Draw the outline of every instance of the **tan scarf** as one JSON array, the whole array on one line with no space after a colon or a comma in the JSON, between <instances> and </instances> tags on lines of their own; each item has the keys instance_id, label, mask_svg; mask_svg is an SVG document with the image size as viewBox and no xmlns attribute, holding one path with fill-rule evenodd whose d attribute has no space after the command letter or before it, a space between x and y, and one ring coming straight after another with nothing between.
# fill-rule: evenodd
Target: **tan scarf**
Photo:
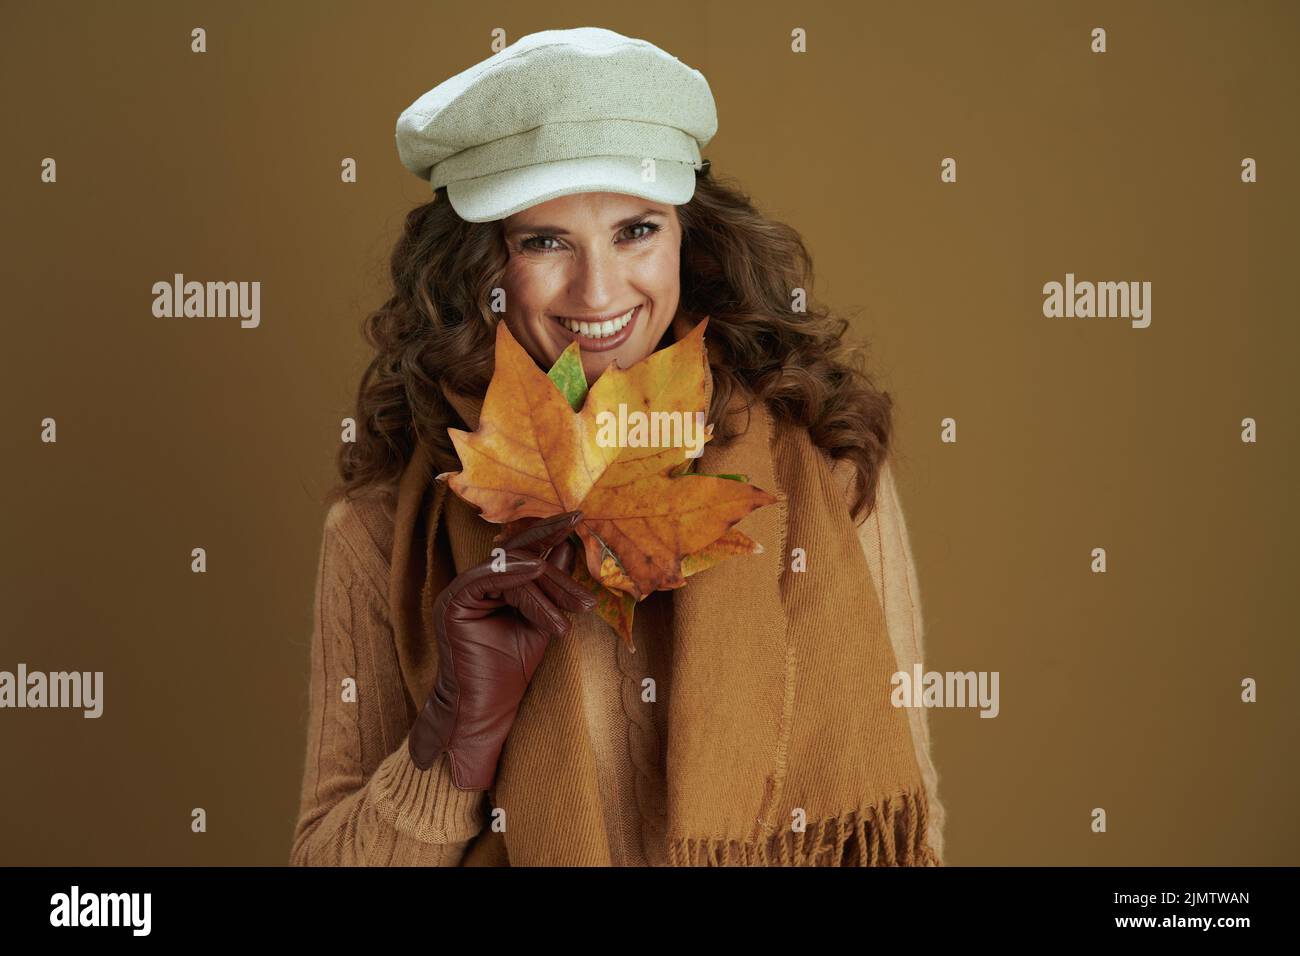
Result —
<instances>
[{"instance_id":1,"label":"tan scarf","mask_svg":"<svg viewBox=\"0 0 1300 956\"><path fill-rule=\"evenodd\" d=\"M740 473L781 500L752 513L736 526L764 546L764 553L731 558L690 578L685 587L672 592L671 685L666 746L668 861L674 865L940 865L927 839L927 800L905 712L889 703L895 658L861 544L828 462L802 428L776 423L762 403L752 405L749 428L726 449L707 444L696 468L703 473ZM484 831L467 854L467 865L610 865L593 745L583 707L579 642L620 640L602 620L590 613L575 615L572 632L551 642L522 703L501 757L491 804L505 810L505 832ZM453 575L487 558L500 526L483 521L474 509L436 481L428 445L421 443L402 477L398 496L390 594L397 648L411 701L422 704L437 668L431 613L433 600ZM470 430L476 428L482 399L444 392ZM791 570L792 551L803 548L807 570ZM735 396L728 412L746 415L744 397Z\"/></svg>"}]
</instances>

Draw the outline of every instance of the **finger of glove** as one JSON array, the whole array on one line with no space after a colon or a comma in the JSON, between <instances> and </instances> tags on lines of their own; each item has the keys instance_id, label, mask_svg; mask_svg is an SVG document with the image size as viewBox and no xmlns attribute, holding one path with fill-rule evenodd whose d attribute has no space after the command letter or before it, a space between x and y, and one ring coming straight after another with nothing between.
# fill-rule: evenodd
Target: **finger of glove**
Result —
<instances>
[{"instance_id":1,"label":"finger of glove","mask_svg":"<svg viewBox=\"0 0 1300 956\"><path fill-rule=\"evenodd\" d=\"M553 602L564 609L577 612L591 610L597 603L596 597L585 587L576 581L571 575L547 561L544 565L542 575L535 581Z\"/></svg>"},{"instance_id":2,"label":"finger of glove","mask_svg":"<svg viewBox=\"0 0 1300 956\"><path fill-rule=\"evenodd\" d=\"M542 592L535 582L530 581L520 586L512 589L503 595L506 601L516 608L536 629L547 635L554 637L567 633L571 623L563 614Z\"/></svg>"},{"instance_id":3,"label":"finger of glove","mask_svg":"<svg viewBox=\"0 0 1300 956\"><path fill-rule=\"evenodd\" d=\"M571 534L551 548L546 557L548 563L564 571L569 571L573 563L574 546Z\"/></svg>"},{"instance_id":4,"label":"finger of glove","mask_svg":"<svg viewBox=\"0 0 1300 956\"><path fill-rule=\"evenodd\" d=\"M581 511L571 511L542 520L501 543L502 548L541 552L562 541L581 519Z\"/></svg>"},{"instance_id":5,"label":"finger of glove","mask_svg":"<svg viewBox=\"0 0 1300 956\"><path fill-rule=\"evenodd\" d=\"M500 607L507 593L536 578L542 573L546 565L543 559L508 553L506 557L507 570L495 571L489 561L467 570L450 599L449 606L454 609L482 610ZM500 593L501 599L488 597Z\"/></svg>"}]
</instances>

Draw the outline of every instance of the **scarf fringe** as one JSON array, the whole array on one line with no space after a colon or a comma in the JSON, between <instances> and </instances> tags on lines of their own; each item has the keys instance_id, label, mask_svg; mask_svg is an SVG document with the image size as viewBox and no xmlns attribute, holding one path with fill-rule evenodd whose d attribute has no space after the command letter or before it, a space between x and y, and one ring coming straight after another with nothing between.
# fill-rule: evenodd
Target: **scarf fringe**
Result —
<instances>
[{"instance_id":1,"label":"scarf fringe","mask_svg":"<svg viewBox=\"0 0 1300 956\"><path fill-rule=\"evenodd\" d=\"M927 840L928 802L923 791L888 795L877 805L857 808L836 816L824 818L801 833L784 830L760 842L743 842L734 840L682 838L668 843L669 863L674 866L944 866Z\"/></svg>"}]
</instances>

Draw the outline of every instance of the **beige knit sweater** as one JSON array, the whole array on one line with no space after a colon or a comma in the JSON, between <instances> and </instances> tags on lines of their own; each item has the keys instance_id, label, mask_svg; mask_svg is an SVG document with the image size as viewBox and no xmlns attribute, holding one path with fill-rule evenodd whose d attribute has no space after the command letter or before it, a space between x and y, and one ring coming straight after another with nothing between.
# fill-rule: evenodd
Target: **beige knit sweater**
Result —
<instances>
[{"instance_id":1,"label":"beige knit sweater","mask_svg":"<svg viewBox=\"0 0 1300 956\"><path fill-rule=\"evenodd\" d=\"M487 826L489 809L485 792L465 793L453 787L444 755L425 773L411 764L405 736L423 702L409 699L400 673L387 608L388 573L393 534L393 497L380 490L371 496L333 505L326 518L316 582L306 754L300 808L290 856L291 865L459 865L469 843ZM671 592L656 592L639 605L634 620L635 655L610 630L608 642L583 645L584 704L593 739L610 848L616 865L665 866L664 724L671 671L666 622ZM917 576L891 464L887 461L878 484L877 507L858 531L885 615L899 670L910 673L914 662L923 661L922 622ZM929 798L931 844L942 861L945 811L939 798L925 710L909 710L913 742ZM851 469L841 461L834 471L849 501Z\"/></svg>"}]
</instances>

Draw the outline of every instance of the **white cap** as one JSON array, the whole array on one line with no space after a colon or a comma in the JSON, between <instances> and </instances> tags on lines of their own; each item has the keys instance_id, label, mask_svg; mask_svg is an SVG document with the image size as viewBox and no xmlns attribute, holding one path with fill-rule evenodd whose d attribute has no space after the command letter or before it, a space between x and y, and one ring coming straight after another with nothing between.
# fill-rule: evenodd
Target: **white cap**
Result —
<instances>
[{"instance_id":1,"label":"white cap","mask_svg":"<svg viewBox=\"0 0 1300 956\"><path fill-rule=\"evenodd\" d=\"M647 41L626 37L609 30L591 27L532 33L426 92L399 115L395 142L403 165L436 188L446 186L451 205L464 220L478 222L501 219L548 199L580 192L617 192L675 205L687 203L695 192L695 170L704 167L700 152L718 130L714 98L703 75Z\"/></svg>"}]
</instances>

